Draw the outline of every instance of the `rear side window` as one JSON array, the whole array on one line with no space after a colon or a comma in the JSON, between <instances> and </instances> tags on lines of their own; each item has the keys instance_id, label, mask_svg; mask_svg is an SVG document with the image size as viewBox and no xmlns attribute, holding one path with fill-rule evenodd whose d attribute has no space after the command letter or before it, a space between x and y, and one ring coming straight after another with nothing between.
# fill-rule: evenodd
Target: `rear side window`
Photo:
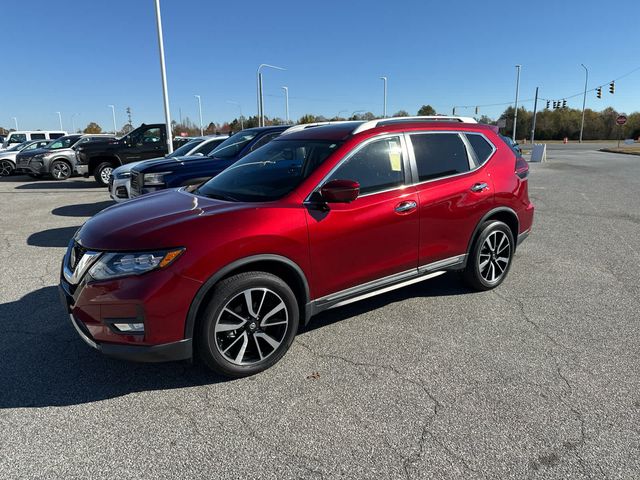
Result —
<instances>
[{"instance_id":1,"label":"rear side window","mask_svg":"<svg viewBox=\"0 0 640 480\"><path fill-rule=\"evenodd\" d=\"M454 133L431 133L429 134L415 134L410 136L413 147L418 170L419 181L424 181L466 172L470 170L469 161L464 143L458 134Z\"/></svg>"},{"instance_id":2,"label":"rear side window","mask_svg":"<svg viewBox=\"0 0 640 480\"><path fill-rule=\"evenodd\" d=\"M31 139L33 140L37 140L46 139L46 135L43 133L32 133L31 135Z\"/></svg>"},{"instance_id":3,"label":"rear side window","mask_svg":"<svg viewBox=\"0 0 640 480\"><path fill-rule=\"evenodd\" d=\"M484 164L489 158L493 152L493 147L482 135L474 134L465 134L474 151L479 164L480 165Z\"/></svg>"},{"instance_id":4,"label":"rear side window","mask_svg":"<svg viewBox=\"0 0 640 480\"><path fill-rule=\"evenodd\" d=\"M374 141L363 147L341 165L331 176L329 180L340 179L357 181L360 185L360 194L366 194L398 187L404 184L405 176L401 144L398 136Z\"/></svg>"},{"instance_id":5,"label":"rear side window","mask_svg":"<svg viewBox=\"0 0 640 480\"><path fill-rule=\"evenodd\" d=\"M65 135L65 134L61 132L56 132L58 133L50 133L49 136L50 139L56 139L60 138Z\"/></svg>"}]
</instances>

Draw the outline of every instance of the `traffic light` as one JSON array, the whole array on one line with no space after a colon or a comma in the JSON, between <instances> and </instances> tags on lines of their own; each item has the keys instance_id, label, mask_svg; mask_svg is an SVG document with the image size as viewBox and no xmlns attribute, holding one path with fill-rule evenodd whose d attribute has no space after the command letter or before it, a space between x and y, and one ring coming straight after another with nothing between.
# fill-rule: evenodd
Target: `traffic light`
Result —
<instances>
[{"instance_id":1,"label":"traffic light","mask_svg":"<svg viewBox=\"0 0 640 480\"><path fill-rule=\"evenodd\" d=\"M546 109L549 109L550 105L550 101L548 99L546 102Z\"/></svg>"},{"instance_id":2,"label":"traffic light","mask_svg":"<svg viewBox=\"0 0 640 480\"><path fill-rule=\"evenodd\" d=\"M562 108L567 108L567 103L566 99L562 101Z\"/></svg>"},{"instance_id":3,"label":"traffic light","mask_svg":"<svg viewBox=\"0 0 640 480\"><path fill-rule=\"evenodd\" d=\"M597 98L602 98L602 87L598 87L596 90L597 94Z\"/></svg>"},{"instance_id":4,"label":"traffic light","mask_svg":"<svg viewBox=\"0 0 640 480\"><path fill-rule=\"evenodd\" d=\"M613 80L609 85L609 90L610 94L614 94L615 92L615 83Z\"/></svg>"}]
</instances>

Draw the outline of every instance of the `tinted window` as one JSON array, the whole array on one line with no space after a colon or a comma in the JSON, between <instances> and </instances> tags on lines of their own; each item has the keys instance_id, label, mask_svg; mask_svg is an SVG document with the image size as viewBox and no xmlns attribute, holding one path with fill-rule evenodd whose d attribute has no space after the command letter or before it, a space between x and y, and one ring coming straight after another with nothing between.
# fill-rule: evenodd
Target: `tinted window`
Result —
<instances>
[{"instance_id":1,"label":"tinted window","mask_svg":"<svg viewBox=\"0 0 640 480\"><path fill-rule=\"evenodd\" d=\"M470 169L466 150L463 142L459 135L454 133L438 133L436 134L429 134L411 135L411 139L417 164L419 180L423 181L469 171Z\"/></svg>"},{"instance_id":2,"label":"tinted window","mask_svg":"<svg viewBox=\"0 0 640 480\"><path fill-rule=\"evenodd\" d=\"M27 141L26 134L10 134L9 141L9 143L21 143Z\"/></svg>"},{"instance_id":3,"label":"tinted window","mask_svg":"<svg viewBox=\"0 0 640 480\"><path fill-rule=\"evenodd\" d=\"M69 136L61 137L55 141L48 144L46 149L50 150L54 150L72 147L81 137L78 135L74 136Z\"/></svg>"},{"instance_id":4,"label":"tinted window","mask_svg":"<svg viewBox=\"0 0 640 480\"><path fill-rule=\"evenodd\" d=\"M338 148L340 144L332 141L286 140L276 140L249 154L200 187L195 193L211 197L234 201L262 202L278 199L292 191Z\"/></svg>"},{"instance_id":5,"label":"tinted window","mask_svg":"<svg viewBox=\"0 0 640 480\"><path fill-rule=\"evenodd\" d=\"M479 164L481 165L485 163L493 152L493 148L491 144L481 135L471 134L466 134L466 136L473 149L474 150Z\"/></svg>"},{"instance_id":6,"label":"tinted window","mask_svg":"<svg viewBox=\"0 0 640 480\"><path fill-rule=\"evenodd\" d=\"M282 133L280 132L276 132L274 133L266 134L255 142L251 147L251 151L257 150L259 148L268 143L273 139L277 137Z\"/></svg>"},{"instance_id":7,"label":"tinted window","mask_svg":"<svg viewBox=\"0 0 640 480\"><path fill-rule=\"evenodd\" d=\"M31 134L31 140L36 140L45 139L46 137L44 133L35 133Z\"/></svg>"},{"instance_id":8,"label":"tinted window","mask_svg":"<svg viewBox=\"0 0 640 480\"><path fill-rule=\"evenodd\" d=\"M166 156L172 158L186 155L203 141L202 139L194 139L182 145L173 152Z\"/></svg>"},{"instance_id":9,"label":"tinted window","mask_svg":"<svg viewBox=\"0 0 640 480\"><path fill-rule=\"evenodd\" d=\"M207 155L212 151L225 140L224 138L222 139L218 139L207 142L197 148L195 153L200 153L204 155Z\"/></svg>"},{"instance_id":10,"label":"tinted window","mask_svg":"<svg viewBox=\"0 0 640 480\"><path fill-rule=\"evenodd\" d=\"M222 158L231 158L239 155L246 145L253 140L257 134L257 132L249 130L245 130L235 134L228 138L215 149L211 152L211 156Z\"/></svg>"},{"instance_id":11,"label":"tinted window","mask_svg":"<svg viewBox=\"0 0 640 480\"><path fill-rule=\"evenodd\" d=\"M64 134L64 133L59 132L57 133L50 133L49 138L52 139L57 139L65 135Z\"/></svg>"},{"instance_id":12,"label":"tinted window","mask_svg":"<svg viewBox=\"0 0 640 480\"><path fill-rule=\"evenodd\" d=\"M401 144L398 136L375 141L362 148L349 158L332 174L329 180L338 179L358 181L361 194L384 190L403 185L405 178Z\"/></svg>"},{"instance_id":13,"label":"tinted window","mask_svg":"<svg viewBox=\"0 0 640 480\"><path fill-rule=\"evenodd\" d=\"M138 146L146 145L151 144L156 144L161 142L161 131L159 127L154 127L141 131L133 132L130 135L130 140L133 145Z\"/></svg>"}]
</instances>

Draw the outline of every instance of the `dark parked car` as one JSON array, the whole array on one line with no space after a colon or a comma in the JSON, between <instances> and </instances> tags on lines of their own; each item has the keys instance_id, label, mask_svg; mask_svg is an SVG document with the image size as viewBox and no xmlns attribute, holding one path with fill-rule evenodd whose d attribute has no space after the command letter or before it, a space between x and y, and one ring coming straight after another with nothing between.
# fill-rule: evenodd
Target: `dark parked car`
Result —
<instances>
[{"instance_id":1,"label":"dark parked car","mask_svg":"<svg viewBox=\"0 0 640 480\"><path fill-rule=\"evenodd\" d=\"M88 176L93 175L96 181L107 187L112 170L120 166L131 162L161 157L168 154L166 128L164 124L143 124L124 136L111 142L89 142L79 147L76 151L77 169L79 173ZM174 149L176 142L174 141Z\"/></svg>"},{"instance_id":2,"label":"dark parked car","mask_svg":"<svg viewBox=\"0 0 640 480\"><path fill-rule=\"evenodd\" d=\"M108 208L86 222L71 240L63 260L60 284L63 302L79 335L92 347L119 358L153 361L188 359L196 353L210 368L229 376L247 376L276 364L289 348L300 326L318 312L452 271L461 271L465 281L476 290L492 290L507 278L518 244L527 237L532 227L534 208L528 197L528 165L488 126L459 122L427 121L400 119L327 125L286 134L249 154L201 186L165 190ZM402 324L397 324L397 335L402 335Z\"/></svg>"},{"instance_id":3,"label":"dark parked car","mask_svg":"<svg viewBox=\"0 0 640 480\"><path fill-rule=\"evenodd\" d=\"M134 167L131 172L130 196L134 197L163 189L189 185L199 184L218 174L244 156L266 144L286 131L291 126L270 126L242 130L224 141L207 156L199 156L179 157L175 159L159 159L152 161L146 161Z\"/></svg>"},{"instance_id":4,"label":"dark parked car","mask_svg":"<svg viewBox=\"0 0 640 480\"><path fill-rule=\"evenodd\" d=\"M14 173L16 165L16 158L19 153L24 152L26 153L47 146L52 140L44 139L46 140L33 140L24 142L13 146L5 150L0 150L0 176L7 176Z\"/></svg>"},{"instance_id":5,"label":"dark parked car","mask_svg":"<svg viewBox=\"0 0 640 480\"><path fill-rule=\"evenodd\" d=\"M50 142L44 148L27 151L23 151L16 156L16 169L35 177L49 175L56 180L65 180L76 172L76 148L81 145L88 142L104 142L116 139L111 135L89 134L76 134L65 136Z\"/></svg>"}]
</instances>

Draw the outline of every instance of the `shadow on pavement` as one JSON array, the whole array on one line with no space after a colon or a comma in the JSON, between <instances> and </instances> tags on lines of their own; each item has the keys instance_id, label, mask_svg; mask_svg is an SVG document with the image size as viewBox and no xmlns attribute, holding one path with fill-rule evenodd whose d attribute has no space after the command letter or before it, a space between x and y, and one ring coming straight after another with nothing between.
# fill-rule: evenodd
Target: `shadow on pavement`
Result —
<instances>
[{"instance_id":1,"label":"shadow on pavement","mask_svg":"<svg viewBox=\"0 0 640 480\"><path fill-rule=\"evenodd\" d=\"M34 181L34 179L33 178L26 175L19 175L15 174L17 175L4 176L0 176L0 182L4 182L9 183L13 182L17 183L19 182Z\"/></svg>"},{"instance_id":2,"label":"shadow on pavement","mask_svg":"<svg viewBox=\"0 0 640 480\"><path fill-rule=\"evenodd\" d=\"M55 189L67 190L78 189L103 189L106 193L106 188L93 181L73 180L68 180L66 181L37 181L15 187L16 190L32 190Z\"/></svg>"},{"instance_id":3,"label":"shadow on pavement","mask_svg":"<svg viewBox=\"0 0 640 480\"><path fill-rule=\"evenodd\" d=\"M98 213L104 209L113 205L116 203L110 200L101 202L70 205L54 208L51 213L58 216L75 217L90 217Z\"/></svg>"},{"instance_id":4,"label":"shadow on pavement","mask_svg":"<svg viewBox=\"0 0 640 480\"><path fill-rule=\"evenodd\" d=\"M66 247L73 236L80 226L71 226L69 227L63 227L50 229L31 234L27 239L27 244L32 246L45 247Z\"/></svg>"},{"instance_id":5,"label":"shadow on pavement","mask_svg":"<svg viewBox=\"0 0 640 480\"><path fill-rule=\"evenodd\" d=\"M185 363L147 364L129 363L108 358L93 350L80 339L71 325L60 304L57 287L49 286L30 293L18 300L0 305L0 323L3 333L0 337L0 356L3 360L0 370L0 409L75 405L117 397L139 391L170 389L217 383L225 380L202 367Z\"/></svg>"}]
</instances>

